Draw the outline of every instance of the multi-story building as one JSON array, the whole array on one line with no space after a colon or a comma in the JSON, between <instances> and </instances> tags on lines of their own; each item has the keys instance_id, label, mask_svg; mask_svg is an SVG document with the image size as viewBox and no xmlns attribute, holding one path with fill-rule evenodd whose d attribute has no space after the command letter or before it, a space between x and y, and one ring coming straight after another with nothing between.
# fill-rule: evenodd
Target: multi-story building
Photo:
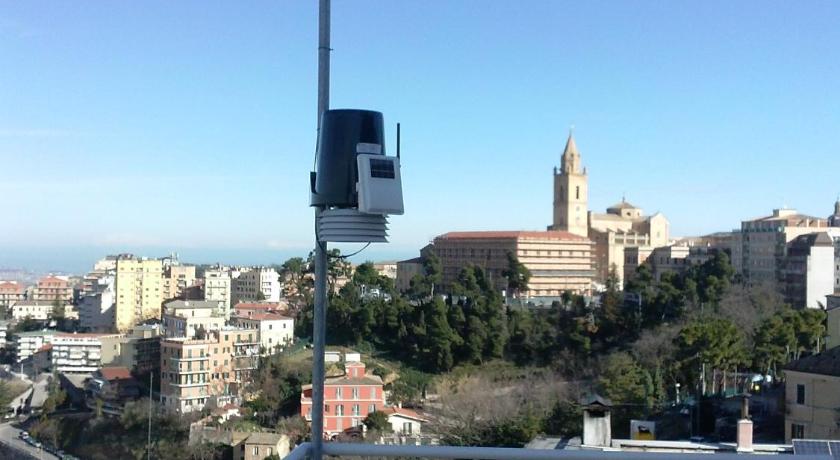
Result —
<instances>
[{"instance_id":1,"label":"multi-story building","mask_svg":"<svg viewBox=\"0 0 840 460\"><path fill-rule=\"evenodd\" d=\"M385 406L382 380L379 376L366 374L365 364L359 361L349 361L345 358L345 375L325 379L324 388L324 410L323 417L325 434L329 436L339 434L347 430L358 428L369 413L383 410ZM300 414L309 422L312 417L312 385L304 385L302 389Z\"/></svg>"},{"instance_id":2,"label":"multi-story building","mask_svg":"<svg viewBox=\"0 0 840 460\"><path fill-rule=\"evenodd\" d=\"M16 281L0 281L0 308L8 308L18 301L24 300L25 296L25 290L24 285Z\"/></svg>"},{"instance_id":3,"label":"multi-story building","mask_svg":"<svg viewBox=\"0 0 840 460\"><path fill-rule=\"evenodd\" d=\"M646 246L658 247L667 245L669 240L669 221L660 213L645 217L642 210L624 201L608 208L606 213L602 214L588 211L588 177L586 169L582 167L581 157L571 133L561 158L561 169L554 168L553 224L548 229L568 232L589 239L595 243L594 260L597 280L603 282L614 272L618 279L619 285L623 285L625 264L624 249L628 247Z\"/></svg>"},{"instance_id":4,"label":"multi-story building","mask_svg":"<svg viewBox=\"0 0 840 460\"><path fill-rule=\"evenodd\" d=\"M160 319L163 298L162 275L162 261L154 259L138 258L131 255L122 255L117 257L115 286L116 296L115 325L117 330L123 332L128 330L135 325L149 319Z\"/></svg>"},{"instance_id":5,"label":"multi-story building","mask_svg":"<svg viewBox=\"0 0 840 460\"><path fill-rule=\"evenodd\" d=\"M218 268L209 269L204 272L204 300L222 302L226 310L229 310L231 305L231 280L229 270Z\"/></svg>"},{"instance_id":6,"label":"multi-story building","mask_svg":"<svg viewBox=\"0 0 840 460\"><path fill-rule=\"evenodd\" d=\"M424 272L422 258L420 257L404 260L397 262L397 274L395 284L397 290L402 292L408 290L411 285L411 280L418 275L423 275Z\"/></svg>"},{"instance_id":7,"label":"multi-story building","mask_svg":"<svg viewBox=\"0 0 840 460\"><path fill-rule=\"evenodd\" d=\"M783 276L782 271L787 245L798 236L826 230L828 226L827 220L800 214L794 209L775 209L772 215L742 222L740 232L733 233L735 240L732 245L739 247L740 251L733 251L733 258L740 257L742 262L732 266L740 267L744 280L752 284L768 284L777 288Z\"/></svg>"},{"instance_id":8,"label":"multi-story building","mask_svg":"<svg viewBox=\"0 0 840 460\"><path fill-rule=\"evenodd\" d=\"M52 302L45 301L25 300L16 302L11 309L12 318L16 320L22 320L28 318L36 320L44 321L52 317L55 306Z\"/></svg>"},{"instance_id":9,"label":"multi-story building","mask_svg":"<svg viewBox=\"0 0 840 460\"><path fill-rule=\"evenodd\" d=\"M232 280L232 302L237 303L244 300L248 300L252 301L263 300L271 302L278 302L281 297L281 284L279 279L279 275L274 269L265 267L260 267L240 272L239 276Z\"/></svg>"},{"instance_id":10,"label":"multi-story building","mask_svg":"<svg viewBox=\"0 0 840 460\"><path fill-rule=\"evenodd\" d=\"M14 339L16 347L16 361L21 362L32 356L44 345L52 342L53 338L56 333L54 330L40 330L42 331L19 332L14 335Z\"/></svg>"},{"instance_id":11,"label":"multi-story building","mask_svg":"<svg viewBox=\"0 0 840 460\"><path fill-rule=\"evenodd\" d=\"M272 313L276 313L280 314L285 313L288 309L288 305L284 302L240 302L235 305L233 309L233 315L241 317L250 317L255 314Z\"/></svg>"},{"instance_id":12,"label":"multi-story building","mask_svg":"<svg viewBox=\"0 0 840 460\"><path fill-rule=\"evenodd\" d=\"M177 300L168 302L165 306L162 324L164 329L165 337L183 337L194 338L209 331L222 329L226 323L226 319L223 315L224 310L220 301L187 301Z\"/></svg>"},{"instance_id":13,"label":"multi-story building","mask_svg":"<svg viewBox=\"0 0 840 460\"><path fill-rule=\"evenodd\" d=\"M192 265L170 264L164 267L162 288L163 290L163 299L166 300L184 298L189 288L193 286L196 282L196 267Z\"/></svg>"},{"instance_id":14,"label":"multi-story building","mask_svg":"<svg viewBox=\"0 0 840 460\"><path fill-rule=\"evenodd\" d=\"M9 322L4 320L0 320L0 348L6 349L7 345L7 334L9 327Z\"/></svg>"},{"instance_id":15,"label":"multi-story building","mask_svg":"<svg viewBox=\"0 0 840 460\"><path fill-rule=\"evenodd\" d=\"M647 246L629 247L625 249L625 280L631 279L640 265L644 262L651 270L651 274L656 281L660 281L665 273L683 274L693 266L702 264L714 257L721 250L714 247L678 245L672 245L654 248Z\"/></svg>"},{"instance_id":16,"label":"multi-story building","mask_svg":"<svg viewBox=\"0 0 840 460\"><path fill-rule=\"evenodd\" d=\"M385 261L383 262L379 262L373 263L373 268L381 275L392 279L396 279L397 275L397 261Z\"/></svg>"},{"instance_id":17,"label":"multi-story building","mask_svg":"<svg viewBox=\"0 0 840 460\"><path fill-rule=\"evenodd\" d=\"M52 339L52 371L66 373L91 373L103 366L117 361L119 354L118 346L119 340L122 336L118 334L112 334L56 333Z\"/></svg>"},{"instance_id":18,"label":"multi-story building","mask_svg":"<svg viewBox=\"0 0 840 460\"><path fill-rule=\"evenodd\" d=\"M32 300L47 302L52 302L59 301L65 303L71 302L73 298L73 287L70 282L68 277L64 276L56 276L50 275L40 279L32 292Z\"/></svg>"},{"instance_id":19,"label":"multi-story building","mask_svg":"<svg viewBox=\"0 0 840 460\"><path fill-rule=\"evenodd\" d=\"M160 368L161 361L160 356L161 330L159 325L143 325L136 326L122 338L120 345L120 364L130 369L137 374L145 374Z\"/></svg>"},{"instance_id":20,"label":"multi-story building","mask_svg":"<svg viewBox=\"0 0 840 460\"><path fill-rule=\"evenodd\" d=\"M248 330L227 327L220 330L210 331L204 339L194 339L183 337L161 339L161 402L167 409L181 413L199 411L205 408L221 407L231 403L239 403L244 389L258 365L259 349L258 332L252 329Z\"/></svg>"},{"instance_id":21,"label":"multi-story building","mask_svg":"<svg viewBox=\"0 0 840 460\"><path fill-rule=\"evenodd\" d=\"M294 319L277 313L257 313L250 316L237 317L239 316L233 316L231 321L234 326L246 329L255 329L258 331L261 351L263 355L269 355L279 351L293 342L294 332Z\"/></svg>"},{"instance_id":22,"label":"multi-story building","mask_svg":"<svg viewBox=\"0 0 840 460\"><path fill-rule=\"evenodd\" d=\"M826 349L830 349L836 347L840 347L840 292L835 293L826 297Z\"/></svg>"},{"instance_id":23,"label":"multi-story building","mask_svg":"<svg viewBox=\"0 0 840 460\"><path fill-rule=\"evenodd\" d=\"M833 294L837 287L838 273L840 273L840 258L838 254L840 250L840 228L829 228L825 231L800 235L789 242L786 247L786 253L781 262L779 273L782 288L786 301L796 308L819 308L824 309L826 305L826 296Z\"/></svg>"},{"instance_id":24,"label":"multi-story building","mask_svg":"<svg viewBox=\"0 0 840 460\"><path fill-rule=\"evenodd\" d=\"M283 459L289 452L290 444L288 436L284 434L261 432L255 432L253 433L248 433L240 440L233 445L233 460L263 460L267 458L276 456Z\"/></svg>"},{"instance_id":25,"label":"multi-story building","mask_svg":"<svg viewBox=\"0 0 840 460\"><path fill-rule=\"evenodd\" d=\"M789 443L793 439L840 439L840 366L840 347L835 347L824 352L796 360L785 366L785 440Z\"/></svg>"},{"instance_id":26,"label":"multi-story building","mask_svg":"<svg viewBox=\"0 0 840 460\"><path fill-rule=\"evenodd\" d=\"M499 291L506 289L507 281L501 273L509 267L508 254L513 254L531 273L527 296L535 302L557 298L565 291L582 294L590 292L594 273L592 262L592 244L587 238L564 231L481 231L477 232L450 232L435 238L431 247L425 248L439 258L443 271L443 286L449 286L456 281L461 269L469 265L481 266Z\"/></svg>"},{"instance_id":27,"label":"multi-story building","mask_svg":"<svg viewBox=\"0 0 840 460\"><path fill-rule=\"evenodd\" d=\"M115 275L103 275L95 277L86 278L86 285L85 290L89 292L80 297L77 304L81 328L89 331L104 332L109 332L115 329L115 305L116 295L114 287L115 283Z\"/></svg>"}]
</instances>

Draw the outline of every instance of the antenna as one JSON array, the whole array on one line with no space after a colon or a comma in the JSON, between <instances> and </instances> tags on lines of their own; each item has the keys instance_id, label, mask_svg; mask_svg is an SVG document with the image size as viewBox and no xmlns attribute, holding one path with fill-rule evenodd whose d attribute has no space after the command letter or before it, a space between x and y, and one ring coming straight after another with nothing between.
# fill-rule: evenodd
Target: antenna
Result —
<instances>
[{"instance_id":1,"label":"antenna","mask_svg":"<svg viewBox=\"0 0 840 460\"><path fill-rule=\"evenodd\" d=\"M398 159L400 159L401 131L400 127L400 123L398 121L397 126L397 140L396 155Z\"/></svg>"}]
</instances>

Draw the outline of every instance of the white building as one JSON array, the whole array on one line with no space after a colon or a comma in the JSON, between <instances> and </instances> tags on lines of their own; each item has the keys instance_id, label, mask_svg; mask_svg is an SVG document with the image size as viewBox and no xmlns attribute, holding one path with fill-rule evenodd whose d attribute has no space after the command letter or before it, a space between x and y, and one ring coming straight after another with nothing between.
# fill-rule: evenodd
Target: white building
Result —
<instances>
[{"instance_id":1,"label":"white building","mask_svg":"<svg viewBox=\"0 0 840 460\"><path fill-rule=\"evenodd\" d=\"M57 333L52 338L52 371L66 373L91 373L103 366L103 342L110 338L115 344L123 336L119 334L90 334L68 333ZM111 351L111 355L119 356L119 350ZM107 359L105 365L113 359Z\"/></svg>"},{"instance_id":2,"label":"white building","mask_svg":"<svg viewBox=\"0 0 840 460\"><path fill-rule=\"evenodd\" d=\"M275 313L255 313L248 317L233 317L231 321L237 327L248 329L257 329L258 331L262 354L272 354L285 347L293 342L294 326L294 319Z\"/></svg>"},{"instance_id":3,"label":"white building","mask_svg":"<svg viewBox=\"0 0 840 460\"><path fill-rule=\"evenodd\" d=\"M838 277L838 268L840 264L837 253L840 248L840 229L830 228L824 231L807 234L796 237L786 245L786 253L780 268L780 279L783 283L783 288L786 299L794 308L825 308L826 296L834 293L837 287Z\"/></svg>"},{"instance_id":4,"label":"white building","mask_svg":"<svg viewBox=\"0 0 840 460\"><path fill-rule=\"evenodd\" d=\"M37 320L47 320L51 315L53 308L53 303L48 301L42 301L27 300L16 302L12 307L12 318L16 320L22 320L26 318L29 318Z\"/></svg>"},{"instance_id":5,"label":"white building","mask_svg":"<svg viewBox=\"0 0 840 460\"><path fill-rule=\"evenodd\" d=\"M259 267L246 271L242 271L239 276L232 280L232 289L233 303L237 303L243 300L262 300L272 302L279 302L281 295L281 284L279 279L279 275L274 269L263 267Z\"/></svg>"},{"instance_id":6,"label":"white building","mask_svg":"<svg viewBox=\"0 0 840 460\"><path fill-rule=\"evenodd\" d=\"M206 333L210 331L221 330L226 325L226 319L223 314L223 308L220 301L185 301L177 300L166 303L163 318L164 335L168 338L183 337L194 339L202 329Z\"/></svg>"},{"instance_id":7,"label":"white building","mask_svg":"<svg viewBox=\"0 0 840 460\"><path fill-rule=\"evenodd\" d=\"M231 305L231 278L228 270L220 268L205 271L204 276L204 300L211 301L217 301L222 302L226 310L229 310Z\"/></svg>"},{"instance_id":8,"label":"white building","mask_svg":"<svg viewBox=\"0 0 840 460\"><path fill-rule=\"evenodd\" d=\"M90 280L93 284L91 285L92 293L82 296L77 307L79 313L80 323L80 327L93 331L111 331L115 325L115 295L114 284L115 280L114 275L106 275Z\"/></svg>"},{"instance_id":9,"label":"white building","mask_svg":"<svg viewBox=\"0 0 840 460\"><path fill-rule=\"evenodd\" d=\"M54 330L45 330L41 331L21 332L15 334L15 340L17 352L17 362L20 362L30 357L45 344L51 343L56 333Z\"/></svg>"}]
</instances>

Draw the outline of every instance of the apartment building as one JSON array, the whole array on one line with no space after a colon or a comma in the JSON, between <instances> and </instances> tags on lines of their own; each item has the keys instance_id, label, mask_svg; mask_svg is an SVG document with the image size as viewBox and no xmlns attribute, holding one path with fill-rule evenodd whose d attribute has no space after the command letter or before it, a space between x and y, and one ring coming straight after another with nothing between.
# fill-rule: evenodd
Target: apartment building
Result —
<instances>
[{"instance_id":1,"label":"apartment building","mask_svg":"<svg viewBox=\"0 0 840 460\"><path fill-rule=\"evenodd\" d=\"M119 363L138 374L144 374L160 368L161 361L160 357L161 329L159 325L143 325L136 326L123 336L120 342L120 352Z\"/></svg>"},{"instance_id":2,"label":"apartment building","mask_svg":"<svg viewBox=\"0 0 840 460\"><path fill-rule=\"evenodd\" d=\"M22 283L15 281L0 281L0 307L4 308L8 308L18 301L24 300L25 296L25 288Z\"/></svg>"},{"instance_id":3,"label":"apartment building","mask_svg":"<svg viewBox=\"0 0 840 460\"><path fill-rule=\"evenodd\" d=\"M395 283L395 285L398 291L403 292L409 289L411 285L411 281L415 276L424 274L423 263L421 256L420 257L404 260L397 262L397 273Z\"/></svg>"},{"instance_id":4,"label":"apartment building","mask_svg":"<svg viewBox=\"0 0 840 460\"><path fill-rule=\"evenodd\" d=\"M64 276L56 276L50 275L40 279L32 291L31 299L36 301L49 302L59 301L65 303L70 303L73 299L73 287L70 282L68 277Z\"/></svg>"},{"instance_id":5,"label":"apartment building","mask_svg":"<svg viewBox=\"0 0 840 460\"><path fill-rule=\"evenodd\" d=\"M264 355L269 355L277 352L293 342L294 332L294 319L277 313L257 313L246 317L233 316L231 321L234 326L247 329L257 329L259 336L261 352Z\"/></svg>"},{"instance_id":6,"label":"apartment building","mask_svg":"<svg viewBox=\"0 0 840 460\"><path fill-rule=\"evenodd\" d=\"M72 333L56 333L52 338L52 371L63 373L91 373L105 365L111 364L118 360L119 354L118 342L122 335L118 334Z\"/></svg>"},{"instance_id":7,"label":"apartment building","mask_svg":"<svg viewBox=\"0 0 840 460\"><path fill-rule=\"evenodd\" d=\"M13 339L16 346L16 362L20 363L28 358L32 357L43 345L51 343L56 333L54 330L43 330L41 331L19 332L14 335Z\"/></svg>"},{"instance_id":8,"label":"apartment building","mask_svg":"<svg viewBox=\"0 0 840 460\"><path fill-rule=\"evenodd\" d=\"M187 301L178 300L169 302L165 305L162 323L165 337L181 337L196 338L199 333L207 333L207 331L222 329L226 323L226 319L223 315L223 304L218 301Z\"/></svg>"},{"instance_id":9,"label":"apartment building","mask_svg":"<svg viewBox=\"0 0 840 460\"><path fill-rule=\"evenodd\" d=\"M22 320L28 318L36 320L44 321L50 318L53 312L54 306L52 302L45 301L26 300L17 302L12 306L11 315L14 320Z\"/></svg>"},{"instance_id":10,"label":"apartment building","mask_svg":"<svg viewBox=\"0 0 840 460\"><path fill-rule=\"evenodd\" d=\"M499 291L506 289L507 281L502 274L508 267L507 253L512 253L531 273L527 297L533 301L538 301L542 298L550 303L550 299L557 298L565 291L583 294L591 291L591 285L595 274L592 256L593 246L589 239L563 231L480 231L476 232L450 232L435 238L431 246L424 249L433 252L441 261L444 286L450 286L464 267L470 265L481 266Z\"/></svg>"},{"instance_id":11,"label":"apartment building","mask_svg":"<svg viewBox=\"0 0 840 460\"><path fill-rule=\"evenodd\" d=\"M220 330L210 331L204 339L197 339L182 337L169 337L161 339L161 404L169 410L180 413L196 412L206 408L222 407L229 403L239 404L244 389L250 380L252 372L257 369L259 356L258 332L253 329L240 329L227 327Z\"/></svg>"},{"instance_id":12,"label":"apartment building","mask_svg":"<svg viewBox=\"0 0 840 460\"><path fill-rule=\"evenodd\" d=\"M130 330L133 326L149 319L160 319L163 296L162 276L163 270L161 260L141 258L130 255L119 255L116 261L116 271L115 286L116 296L115 325L117 330L123 332Z\"/></svg>"},{"instance_id":13,"label":"apartment building","mask_svg":"<svg viewBox=\"0 0 840 460\"><path fill-rule=\"evenodd\" d=\"M115 275L104 275L85 279L85 294L80 297L77 306L80 322L80 327L88 331L103 332L109 332L115 330L115 303L116 299L115 282Z\"/></svg>"},{"instance_id":14,"label":"apartment building","mask_svg":"<svg viewBox=\"0 0 840 460\"><path fill-rule=\"evenodd\" d=\"M829 228L824 231L802 235L795 238L786 245L786 253L780 263L779 272L782 290L785 296L785 300L795 308L819 308L824 309L826 305L826 296L833 294L838 287L840 266L840 228Z\"/></svg>"},{"instance_id":15,"label":"apartment building","mask_svg":"<svg viewBox=\"0 0 840 460\"><path fill-rule=\"evenodd\" d=\"M382 410L386 407L382 380L379 376L366 374L365 364L358 360L358 354L351 358L348 353L345 357L345 376L325 378L324 391L324 433L330 436L338 434L350 429L358 428L369 413ZM301 414L307 421L311 421L312 415L312 385L303 385L301 399Z\"/></svg>"},{"instance_id":16,"label":"apartment building","mask_svg":"<svg viewBox=\"0 0 840 460\"><path fill-rule=\"evenodd\" d=\"M162 293L163 300L178 299L185 299L188 289L194 286L196 282L196 267L192 265L170 264L163 267Z\"/></svg>"},{"instance_id":17,"label":"apartment building","mask_svg":"<svg viewBox=\"0 0 840 460\"><path fill-rule=\"evenodd\" d=\"M229 271L220 267L207 270L204 273L204 300L209 301L215 301L222 302L226 310L230 310L232 297L231 292L231 279Z\"/></svg>"},{"instance_id":18,"label":"apartment building","mask_svg":"<svg viewBox=\"0 0 840 460\"><path fill-rule=\"evenodd\" d=\"M262 300L270 302L278 302L281 297L281 284L279 279L279 275L274 269L265 267L259 267L239 272L239 276L232 280L232 302L237 303L243 301L255 301Z\"/></svg>"},{"instance_id":19,"label":"apartment building","mask_svg":"<svg viewBox=\"0 0 840 460\"><path fill-rule=\"evenodd\" d=\"M829 227L826 219L803 215L792 209L774 209L772 215L741 222L740 232L734 233L735 240L732 245L739 247L741 251L733 251L733 257L737 255L741 258L741 263L736 265L741 267L741 273L746 281L752 284L760 284L764 283L777 287L782 279L782 270L787 244L799 236L820 231L824 231Z\"/></svg>"},{"instance_id":20,"label":"apartment building","mask_svg":"<svg viewBox=\"0 0 840 460\"><path fill-rule=\"evenodd\" d=\"M824 352L794 361L785 366L785 441L789 443L793 439L840 439L840 366L840 347L835 347Z\"/></svg>"},{"instance_id":21,"label":"apartment building","mask_svg":"<svg viewBox=\"0 0 840 460\"><path fill-rule=\"evenodd\" d=\"M693 266L702 264L716 256L722 249L711 247L703 246L672 245L655 248L645 246L629 247L625 248L625 280L632 279L641 264L645 263L650 268L652 277L659 282L666 273L672 273L676 275L682 275Z\"/></svg>"},{"instance_id":22,"label":"apartment building","mask_svg":"<svg viewBox=\"0 0 840 460\"><path fill-rule=\"evenodd\" d=\"M260 432L246 433L245 437L233 445L233 460L263 460L269 457L276 456L283 459L289 453L290 443L288 436L284 434Z\"/></svg>"}]
</instances>

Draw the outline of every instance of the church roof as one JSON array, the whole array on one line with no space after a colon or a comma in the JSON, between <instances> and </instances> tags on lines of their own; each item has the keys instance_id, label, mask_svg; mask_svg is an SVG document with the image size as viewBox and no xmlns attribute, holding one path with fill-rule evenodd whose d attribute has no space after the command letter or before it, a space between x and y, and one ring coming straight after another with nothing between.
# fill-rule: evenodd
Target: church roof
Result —
<instances>
[{"instance_id":1,"label":"church roof","mask_svg":"<svg viewBox=\"0 0 840 460\"><path fill-rule=\"evenodd\" d=\"M637 209L639 208L635 206L623 199L622 200L622 201L609 207L608 209Z\"/></svg>"},{"instance_id":2,"label":"church roof","mask_svg":"<svg viewBox=\"0 0 840 460\"><path fill-rule=\"evenodd\" d=\"M572 133L570 132L564 151L563 155L579 155L579 153Z\"/></svg>"}]
</instances>

